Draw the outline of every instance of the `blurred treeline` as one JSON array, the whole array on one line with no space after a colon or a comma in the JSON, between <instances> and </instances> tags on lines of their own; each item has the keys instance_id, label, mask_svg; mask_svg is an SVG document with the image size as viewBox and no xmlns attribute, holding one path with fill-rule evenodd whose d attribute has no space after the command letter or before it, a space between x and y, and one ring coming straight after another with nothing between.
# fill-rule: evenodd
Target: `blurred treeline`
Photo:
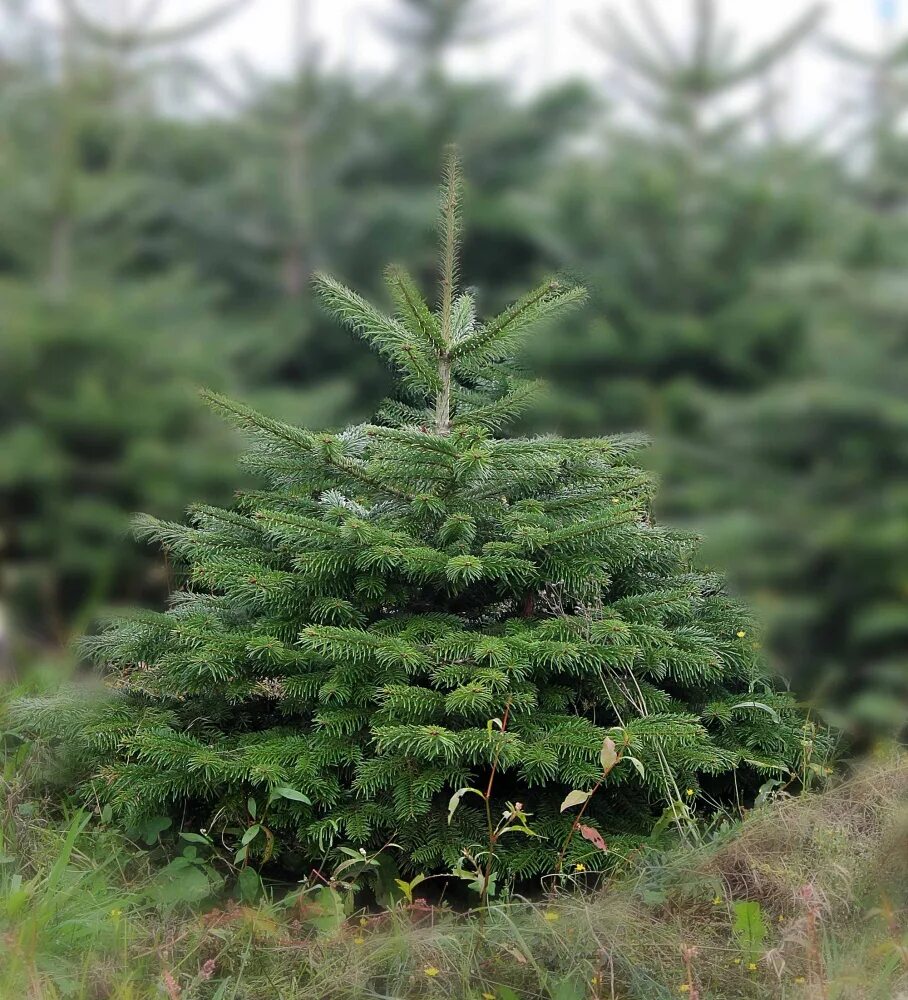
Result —
<instances>
[{"instance_id":1,"label":"blurred treeline","mask_svg":"<svg viewBox=\"0 0 908 1000\"><path fill-rule=\"evenodd\" d=\"M435 193L443 147L458 143L469 182L465 276L491 311L545 272L565 271L590 287L590 305L564 328L539 335L526 362L549 382L549 396L526 427L583 435L643 426L657 439L650 461L664 474L661 517L704 529L705 555L766 613L768 650L802 690L865 731L903 726L908 698L908 148L901 126L908 101L908 38L866 52L824 35L821 11L802 7L781 35L750 50L731 38L737 3L690 0L688 33L680 37L659 20L656 2L626 0L604 8L579 27L600 46L604 86L564 84L527 97L497 78L468 83L445 70L450 52L480 36L509 29L482 0L398 0L395 17L382 23L398 54L393 74L354 77L328 68L301 31L294 75L280 80L245 67L227 80L187 53L187 45L229 14L235 3L179 24L180 4L164 5L177 23L165 29L142 17L113 26L68 1L46 21L20 0L0 2L0 389L1 645L8 669L63 645L110 603L160 604L167 592L169 567L128 539L128 516L137 509L176 519L191 501L226 501L243 482L234 439L197 402L195 386L213 386L315 428L367 417L388 387L367 351L315 310L306 284L313 269L329 269L363 292L379 295L382 265L395 259L432 281ZM853 80L853 103L828 109L830 128L781 129L781 68L802 45L821 45Z\"/></svg>"}]
</instances>

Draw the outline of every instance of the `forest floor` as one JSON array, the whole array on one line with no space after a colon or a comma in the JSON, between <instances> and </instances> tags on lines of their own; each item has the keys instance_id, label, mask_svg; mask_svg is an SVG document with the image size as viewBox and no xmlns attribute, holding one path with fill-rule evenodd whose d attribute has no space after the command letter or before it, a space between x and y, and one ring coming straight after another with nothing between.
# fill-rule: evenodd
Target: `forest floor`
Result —
<instances>
[{"instance_id":1,"label":"forest floor","mask_svg":"<svg viewBox=\"0 0 908 1000\"><path fill-rule=\"evenodd\" d=\"M714 818L695 838L641 851L605 883L589 886L580 872L559 892L533 900L517 896L468 913L416 900L384 910L357 910L337 893L305 886L271 888L245 899L190 845L134 843L98 814L83 811L35 781L31 749L6 733L0 803L0 1000L411 1000L440 997L456 1000L619 1000L781 998L793 1000L908 1000L908 756L894 751L881 752L832 779L826 790L773 800L739 817Z\"/></svg>"}]
</instances>

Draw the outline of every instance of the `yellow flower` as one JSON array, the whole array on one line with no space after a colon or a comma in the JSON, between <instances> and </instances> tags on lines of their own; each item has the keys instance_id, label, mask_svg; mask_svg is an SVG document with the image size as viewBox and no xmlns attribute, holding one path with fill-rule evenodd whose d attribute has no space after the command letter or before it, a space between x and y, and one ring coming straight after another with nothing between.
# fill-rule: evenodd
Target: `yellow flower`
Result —
<instances>
[{"instance_id":1,"label":"yellow flower","mask_svg":"<svg viewBox=\"0 0 908 1000\"><path fill-rule=\"evenodd\" d=\"M777 922L780 923L784 922L785 918L784 915L780 914L777 918Z\"/></svg>"},{"instance_id":2,"label":"yellow flower","mask_svg":"<svg viewBox=\"0 0 908 1000\"><path fill-rule=\"evenodd\" d=\"M548 922L555 922L560 919L560 915L553 911L546 911L544 915L544 919Z\"/></svg>"},{"instance_id":3,"label":"yellow flower","mask_svg":"<svg viewBox=\"0 0 908 1000\"><path fill-rule=\"evenodd\" d=\"M439 969L433 966L426 966L424 969L424 974L428 977L432 978L437 977L439 973Z\"/></svg>"},{"instance_id":4,"label":"yellow flower","mask_svg":"<svg viewBox=\"0 0 908 1000\"><path fill-rule=\"evenodd\" d=\"M365 938L362 936L357 936L354 940L354 944L359 945L361 945L365 943Z\"/></svg>"},{"instance_id":5,"label":"yellow flower","mask_svg":"<svg viewBox=\"0 0 908 1000\"><path fill-rule=\"evenodd\" d=\"M694 789L690 787L689 786L686 790L686 795L691 798L694 794Z\"/></svg>"},{"instance_id":6,"label":"yellow flower","mask_svg":"<svg viewBox=\"0 0 908 1000\"><path fill-rule=\"evenodd\" d=\"M482 1000L495 1000L494 994L486 992L482 993Z\"/></svg>"},{"instance_id":7,"label":"yellow flower","mask_svg":"<svg viewBox=\"0 0 908 1000\"><path fill-rule=\"evenodd\" d=\"M756 971L757 967L756 963L752 962L749 962L747 966L748 971Z\"/></svg>"},{"instance_id":8,"label":"yellow flower","mask_svg":"<svg viewBox=\"0 0 908 1000\"><path fill-rule=\"evenodd\" d=\"M733 960L733 964L738 965L740 965L742 960L740 958L736 958Z\"/></svg>"},{"instance_id":9,"label":"yellow flower","mask_svg":"<svg viewBox=\"0 0 908 1000\"><path fill-rule=\"evenodd\" d=\"M797 984L802 984L806 981L804 976L798 976L793 980Z\"/></svg>"},{"instance_id":10,"label":"yellow flower","mask_svg":"<svg viewBox=\"0 0 908 1000\"><path fill-rule=\"evenodd\" d=\"M368 926L369 921L366 917L363 917L359 918L359 926L364 927Z\"/></svg>"},{"instance_id":11,"label":"yellow flower","mask_svg":"<svg viewBox=\"0 0 908 1000\"><path fill-rule=\"evenodd\" d=\"M738 630L736 634L738 638L745 638L747 633L743 630Z\"/></svg>"},{"instance_id":12,"label":"yellow flower","mask_svg":"<svg viewBox=\"0 0 908 1000\"><path fill-rule=\"evenodd\" d=\"M574 871L581 872L586 871L586 866L582 863L577 863L574 867Z\"/></svg>"},{"instance_id":13,"label":"yellow flower","mask_svg":"<svg viewBox=\"0 0 908 1000\"><path fill-rule=\"evenodd\" d=\"M690 990L690 985L685 983L678 986L678 991L682 993L688 993Z\"/></svg>"},{"instance_id":14,"label":"yellow flower","mask_svg":"<svg viewBox=\"0 0 908 1000\"><path fill-rule=\"evenodd\" d=\"M599 977L594 975L595 976L592 976L590 981L591 985L596 986L599 984Z\"/></svg>"},{"instance_id":15,"label":"yellow flower","mask_svg":"<svg viewBox=\"0 0 908 1000\"><path fill-rule=\"evenodd\" d=\"M713 905L718 906L723 903L723 898L717 894L712 901Z\"/></svg>"}]
</instances>

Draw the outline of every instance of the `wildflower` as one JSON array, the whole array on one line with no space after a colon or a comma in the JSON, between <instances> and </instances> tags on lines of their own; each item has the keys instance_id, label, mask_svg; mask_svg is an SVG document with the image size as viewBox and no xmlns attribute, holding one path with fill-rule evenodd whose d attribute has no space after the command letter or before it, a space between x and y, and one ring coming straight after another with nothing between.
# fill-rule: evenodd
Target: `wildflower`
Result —
<instances>
[{"instance_id":1,"label":"wildflower","mask_svg":"<svg viewBox=\"0 0 908 1000\"><path fill-rule=\"evenodd\" d=\"M804 976L798 976L793 980L797 984L804 984L806 980Z\"/></svg>"},{"instance_id":2,"label":"wildflower","mask_svg":"<svg viewBox=\"0 0 908 1000\"><path fill-rule=\"evenodd\" d=\"M742 958L736 958L733 960L733 964L738 965L740 965L742 960L740 959Z\"/></svg>"},{"instance_id":3,"label":"wildflower","mask_svg":"<svg viewBox=\"0 0 908 1000\"><path fill-rule=\"evenodd\" d=\"M784 915L780 914L777 918L777 922L779 923L783 923L785 919Z\"/></svg>"},{"instance_id":4,"label":"wildflower","mask_svg":"<svg viewBox=\"0 0 908 1000\"><path fill-rule=\"evenodd\" d=\"M723 901L723 897L717 895L712 899L712 904L716 906L722 905Z\"/></svg>"},{"instance_id":5,"label":"wildflower","mask_svg":"<svg viewBox=\"0 0 908 1000\"><path fill-rule=\"evenodd\" d=\"M577 872L582 872L586 871L586 866L582 863L576 863L573 869Z\"/></svg>"},{"instance_id":6,"label":"wildflower","mask_svg":"<svg viewBox=\"0 0 908 1000\"><path fill-rule=\"evenodd\" d=\"M369 920L365 917L360 917L359 920L359 926L364 927L368 926Z\"/></svg>"},{"instance_id":7,"label":"wildflower","mask_svg":"<svg viewBox=\"0 0 908 1000\"><path fill-rule=\"evenodd\" d=\"M690 787L689 786L686 790L686 795L691 798L694 794L694 789Z\"/></svg>"},{"instance_id":8,"label":"wildflower","mask_svg":"<svg viewBox=\"0 0 908 1000\"><path fill-rule=\"evenodd\" d=\"M688 983L679 984L678 991L682 993L686 993L690 992L690 987Z\"/></svg>"},{"instance_id":9,"label":"wildflower","mask_svg":"<svg viewBox=\"0 0 908 1000\"><path fill-rule=\"evenodd\" d=\"M215 972L216 966L216 961L212 958L206 961L202 966L199 973L199 977L203 980L207 980L211 978Z\"/></svg>"},{"instance_id":10,"label":"wildflower","mask_svg":"<svg viewBox=\"0 0 908 1000\"><path fill-rule=\"evenodd\" d=\"M546 911L544 915L544 919L548 922L556 922L560 919L560 915L553 911Z\"/></svg>"},{"instance_id":11,"label":"wildflower","mask_svg":"<svg viewBox=\"0 0 908 1000\"><path fill-rule=\"evenodd\" d=\"M598 985L600 980L598 976L594 975L595 976L592 976L590 981L591 985L596 986Z\"/></svg>"},{"instance_id":12,"label":"wildflower","mask_svg":"<svg viewBox=\"0 0 908 1000\"><path fill-rule=\"evenodd\" d=\"M365 938L361 935L359 935L353 939L355 945L361 945L365 943Z\"/></svg>"},{"instance_id":13,"label":"wildflower","mask_svg":"<svg viewBox=\"0 0 908 1000\"><path fill-rule=\"evenodd\" d=\"M439 969L433 966L426 966L424 969L424 973L427 977L432 978L437 977L439 973Z\"/></svg>"},{"instance_id":14,"label":"wildflower","mask_svg":"<svg viewBox=\"0 0 908 1000\"><path fill-rule=\"evenodd\" d=\"M118 908L114 908L110 910L110 915L113 920L119 920L122 915L122 910Z\"/></svg>"},{"instance_id":15,"label":"wildflower","mask_svg":"<svg viewBox=\"0 0 908 1000\"><path fill-rule=\"evenodd\" d=\"M743 630L738 630L736 634L738 638L745 638L747 633Z\"/></svg>"},{"instance_id":16,"label":"wildflower","mask_svg":"<svg viewBox=\"0 0 908 1000\"><path fill-rule=\"evenodd\" d=\"M486 992L482 993L482 1000L495 1000L494 994Z\"/></svg>"},{"instance_id":17,"label":"wildflower","mask_svg":"<svg viewBox=\"0 0 908 1000\"><path fill-rule=\"evenodd\" d=\"M756 971L757 967L757 964L753 962L748 962L747 967L748 971Z\"/></svg>"}]
</instances>

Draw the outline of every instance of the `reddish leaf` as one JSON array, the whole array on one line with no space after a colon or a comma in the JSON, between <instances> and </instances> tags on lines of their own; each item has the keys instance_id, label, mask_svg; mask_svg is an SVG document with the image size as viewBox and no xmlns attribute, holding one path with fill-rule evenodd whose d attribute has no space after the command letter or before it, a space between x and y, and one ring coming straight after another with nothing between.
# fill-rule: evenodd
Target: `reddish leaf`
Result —
<instances>
[{"instance_id":1,"label":"reddish leaf","mask_svg":"<svg viewBox=\"0 0 908 1000\"><path fill-rule=\"evenodd\" d=\"M608 850L606 843L598 830L590 826L584 825L580 825L578 828L581 835L584 839L592 843L599 850L604 851Z\"/></svg>"}]
</instances>

